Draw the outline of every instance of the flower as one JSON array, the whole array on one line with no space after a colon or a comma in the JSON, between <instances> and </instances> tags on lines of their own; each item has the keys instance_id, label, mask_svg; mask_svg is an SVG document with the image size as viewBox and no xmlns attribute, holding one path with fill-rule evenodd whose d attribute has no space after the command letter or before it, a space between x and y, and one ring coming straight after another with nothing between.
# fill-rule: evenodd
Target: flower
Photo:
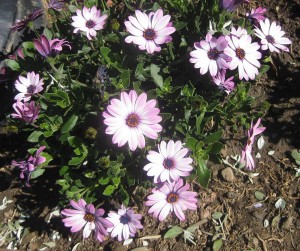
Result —
<instances>
[{"instance_id":1,"label":"flower","mask_svg":"<svg viewBox=\"0 0 300 251\"><path fill-rule=\"evenodd\" d=\"M133 43L138 45L140 50L146 50L150 54L161 51L161 46L159 45L172 41L172 37L170 35L177 30L172 26L172 22L169 22L172 16L168 15L163 15L162 9L158 9L155 13L152 12L148 15L138 10L135 11L135 16L137 17L131 16L128 17L129 21L125 21L125 25L128 31L131 35L127 36L125 40L126 43Z\"/></svg>"},{"instance_id":2,"label":"flower","mask_svg":"<svg viewBox=\"0 0 300 251\"><path fill-rule=\"evenodd\" d=\"M17 100L24 100L24 102L26 102L30 100L33 95L38 93L42 91L44 83L43 81L44 80L39 78L39 74L35 74L35 72L28 72L27 74L27 78L20 75L18 80L16 80L15 85L16 88L20 93L16 95L14 99Z\"/></svg>"},{"instance_id":3,"label":"flower","mask_svg":"<svg viewBox=\"0 0 300 251\"><path fill-rule=\"evenodd\" d=\"M248 35L243 35L239 37L232 35L228 35L225 37L228 42L228 47L224 49L224 52L228 54L233 60L229 63L229 70L233 70L238 67L239 75L239 79L249 80L249 78L253 81L258 73L258 68L260 67L260 63L258 60L263 55L258 51L260 47L258 43L252 43L252 38Z\"/></svg>"},{"instance_id":4,"label":"flower","mask_svg":"<svg viewBox=\"0 0 300 251\"><path fill-rule=\"evenodd\" d=\"M35 104L34 100L29 103L24 103L19 100L17 100L17 102L13 104L13 107L16 113L12 113L11 116L14 118L22 119L24 121L29 124L32 124L38 117L39 112L40 110L40 106Z\"/></svg>"},{"instance_id":5,"label":"flower","mask_svg":"<svg viewBox=\"0 0 300 251\"><path fill-rule=\"evenodd\" d=\"M197 208L197 197L196 199L197 193L195 192L187 191L191 186L188 184L183 185L184 181L181 178L176 181L170 184L168 183L164 183L163 186L158 189L152 189L152 194L147 197L148 200L145 203L146 206L151 206L147 213L153 214L153 217L157 218L161 221L167 217L169 213L174 211L175 215L182 221L186 220L183 211L187 209L196 210Z\"/></svg>"},{"instance_id":6,"label":"flower","mask_svg":"<svg viewBox=\"0 0 300 251\"><path fill-rule=\"evenodd\" d=\"M128 95L125 91L121 93L121 100L115 99L111 99L111 104L107 106L107 111L103 112L104 122L108 126L105 132L108 134L113 135L112 142L120 147L124 145L127 141L129 146L130 150L134 151L138 147L142 148L145 147L145 140L144 135L152 139L157 139L158 134L162 129L161 125L157 124L163 119L157 114L161 111L157 108L155 108L156 102L154 99L147 101L147 94L143 93L138 96L135 90L131 90Z\"/></svg>"},{"instance_id":7,"label":"flower","mask_svg":"<svg viewBox=\"0 0 300 251\"><path fill-rule=\"evenodd\" d=\"M41 152L47 147L45 146L41 146L36 152L34 156L30 156L28 160L26 161L17 162L14 160L12 161L12 165L21 169L20 178L23 179L26 177L26 186L29 187L30 187L29 181L31 176L31 174L34 170L35 172L36 167L45 162L46 162L46 158L42 156L41 157Z\"/></svg>"},{"instance_id":8,"label":"flower","mask_svg":"<svg viewBox=\"0 0 300 251\"><path fill-rule=\"evenodd\" d=\"M167 143L163 140L158 147L158 152L153 151L149 151L147 158L151 163L144 166L144 170L147 171L147 176L154 176L154 183L163 182L167 181L167 182L171 183L178 180L181 177L185 176L189 176L189 175L193 168L190 164L193 162L193 159L189 157L185 157L189 150L182 147L182 143L179 141L175 142L171 140Z\"/></svg>"},{"instance_id":9,"label":"flower","mask_svg":"<svg viewBox=\"0 0 300 251\"><path fill-rule=\"evenodd\" d=\"M250 171L251 170L255 168L254 158L253 160L252 154L251 156L254 141L254 137L262 133L266 128L264 127L259 127L259 125L261 122L261 118L259 118L254 126L253 125L253 121L251 122L251 126L247 133L248 133L248 137L247 142L242 151L242 156L240 161L241 163L245 163L246 161L246 169L247 167Z\"/></svg>"},{"instance_id":10,"label":"flower","mask_svg":"<svg viewBox=\"0 0 300 251\"><path fill-rule=\"evenodd\" d=\"M266 13L267 9L260 7L259 7L255 9L251 9L251 13L246 13L246 15L250 20L255 21L261 21L265 20L266 17L263 15Z\"/></svg>"},{"instance_id":11,"label":"flower","mask_svg":"<svg viewBox=\"0 0 300 251\"><path fill-rule=\"evenodd\" d=\"M248 35L247 30L238 26L238 27L236 30L235 27L232 27L230 33L230 34L235 36L239 38L243 35Z\"/></svg>"},{"instance_id":12,"label":"flower","mask_svg":"<svg viewBox=\"0 0 300 251\"><path fill-rule=\"evenodd\" d=\"M213 77L213 81L219 88L223 90L228 94L234 89L235 85L236 84L232 81L234 78L233 76L225 80L226 71L222 71L218 73L216 77Z\"/></svg>"},{"instance_id":13,"label":"flower","mask_svg":"<svg viewBox=\"0 0 300 251\"><path fill-rule=\"evenodd\" d=\"M118 241L126 240L130 238L131 237L129 236L134 237L137 231L137 229L142 229L143 227L140 221L143 215L139 214L135 214L132 208L127 208L122 204L120 209L116 212L110 211L110 213L108 213L108 220L113 223L113 227L108 228L106 231L111 232L111 236L114 237L118 236Z\"/></svg>"},{"instance_id":14,"label":"flower","mask_svg":"<svg viewBox=\"0 0 300 251\"><path fill-rule=\"evenodd\" d=\"M274 51L280 53L279 49L285 51L289 52L289 50L285 45L291 44L291 41L287 38L282 36L286 33L285 32L281 30L281 26L277 25L274 21L271 24L270 21L267 17L264 21L260 21L259 24L261 29L257 28L257 27L253 30L255 30L255 35L259 37L261 40L261 45L262 43L261 50L265 50L269 49L272 53Z\"/></svg>"},{"instance_id":15,"label":"flower","mask_svg":"<svg viewBox=\"0 0 300 251\"><path fill-rule=\"evenodd\" d=\"M17 20L17 22L10 28L12 32L16 31L20 31L26 27L31 21L33 21L43 14L43 10L41 9L37 9L32 13L28 15L28 17L22 20Z\"/></svg>"},{"instance_id":16,"label":"flower","mask_svg":"<svg viewBox=\"0 0 300 251\"><path fill-rule=\"evenodd\" d=\"M58 52L62 51L62 46L68 46L70 50L71 48L69 42L64 39L57 39L48 40L48 39L45 35L41 35L39 39L34 39L34 45L36 49L41 55L45 57L50 56L55 56Z\"/></svg>"},{"instance_id":17,"label":"flower","mask_svg":"<svg viewBox=\"0 0 300 251\"><path fill-rule=\"evenodd\" d=\"M53 9L57 11L61 11L63 8L65 3L64 0L49 0L48 4L48 8L51 9Z\"/></svg>"},{"instance_id":18,"label":"flower","mask_svg":"<svg viewBox=\"0 0 300 251\"><path fill-rule=\"evenodd\" d=\"M63 222L66 227L71 227L71 231L72 233L80 231L83 227L83 238L88 238L93 230L95 231L95 236L97 240L101 242L104 241L104 237L108 234L106 228L114 226L111 222L106 219L102 217L105 213L104 209L100 208L99 209L95 209L94 205L86 203L84 199L79 199L78 203L73 200L70 201L71 206L75 209L63 209L61 212L62 215L66 216L66 218L62 219Z\"/></svg>"},{"instance_id":19,"label":"flower","mask_svg":"<svg viewBox=\"0 0 300 251\"><path fill-rule=\"evenodd\" d=\"M200 74L205 74L209 70L211 76L216 76L219 70L228 68L228 63L231 59L223 50L227 47L228 43L225 39L225 37L221 36L217 39L208 33L205 40L201 40L200 42L194 43L195 50L190 52L191 57L190 62L195 64L194 67L196 68L200 68Z\"/></svg>"},{"instance_id":20,"label":"flower","mask_svg":"<svg viewBox=\"0 0 300 251\"><path fill-rule=\"evenodd\" d=\"M81 31L85 32L88 39L91 40L97 35L96 31L101 30L102 30L108 17L106 14L101 16L101 11L97 10L96 6L91 7L93 8L88 8L84 6L82 10L76 10L76 12L77 16L72 16L73 21L71 25L75 27L74 33L78 33L76 32Z\"/></svg>"},{"instance_id":21,"label":"flower","mask_svg":"<svg viewBox=\"0 0 300 251\"><path fill-rule=\"evenodd\" d=\"M249 3L250 0L220 0L222 8L228 10L226 11L231 12L235 10L241 3L245 2Z\"/></svg>"}]
</instances>

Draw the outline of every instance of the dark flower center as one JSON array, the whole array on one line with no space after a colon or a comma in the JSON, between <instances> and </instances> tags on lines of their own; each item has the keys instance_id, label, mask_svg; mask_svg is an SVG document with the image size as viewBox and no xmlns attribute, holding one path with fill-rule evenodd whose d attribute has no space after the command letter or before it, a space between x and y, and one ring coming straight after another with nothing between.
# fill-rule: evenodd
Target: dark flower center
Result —
<instances>
[{"instance_id":1,"label":"dark flower center","mask_svg":"<svg viewBox=\"0 0 300 251\"><path fill-rule=\"evenodd\" d=\"M164 168L167 169L172 169L174 166L174 161L172 159L166 158L168 159L164 159L163 164Z\"/></svg>"},{"instance_id":2,"label":"dark flower center","mask_svg":"<svg viewBox=\"0 0 300 251\"><path fill-rule=\"evenodd\" d=\"M167 202L169 203L173 203L177 202L179 198L177 194L175 193L170 193L167 197Z\"/></svg>"},{"instance_id":3,"label":"dark flower center","mask_svg":"<svg viewBox=\"0 0 300 251\"><path fill-rule=\"evenodd\" d=\"M136 114L132 113L133 114L129 114L126 120L126 124L130 127L137 127L139 123L139 118Z\"/></svg>"},{"instance_id":4,"label":"dark flower center","mask_svg":"<svg viewBox=\"0 0 300 251\"><path fill-rule=\"evenodd\" d=\"M155 31L152 29L148 29L144 31L143 35L145 39L149 40L153 40L156 36Z\"/></svg>"},{"instance_id":5,"label":"dark flower center","mask_svg":"<svg viewBox=\"0 0 300 251\"><path fill-rule=\"evenodd\" d=\"M84 217L84 221L85 220L88 222L94 222L95 218L95 216L94 215L90 213L86 213Z\"/></svg>"},{"instance_id":6,"label":"dark flower center","mask_svg":"<svg viewBox=\"0 0 300 251\"><path fill-rule=\"evenodd\" d=\"M33 85L29 85L31 86L28 86L27 91L29 93L34 93L35 87Z\"/></svg>"},{"instance_id":7,"label":"dark flower center","mask_svg":"<svg viewBox=\"0 0 300 251\"><path fill-rule=\"evenodd\" d=\"M93 28L95 26L95 22L92 20L90 20L86 22L86 27L89 28Z\"/></svg>"},{"instance_id":8,"label":"dark flower center","mask_svg":"<svg viewBox=\"0 0 300 251\"><path fill-rule=\"evenodd\" d=\"M247 145L251 145L252 141L253 140L249 139L247 141Z\"/></svg>"},{"instance_id":9,"label":"dark flower center","mask_svg":"<svg viewBox=\"0 0 300 251\"><path fill-rule=\"evenodd\" d=\"M214 49L211 49L208 53L207 52L209 59L214 60L216 60L217 59L219 54L218 50Z\"/></svg>"},{"instance_id":10,"label":"dark flower center","mask_svg":"<svg viewBox=\"0 0 300 251\"><path fill-rule=\"evenodd\" d=\"M121 216L120 218L120 222L123 224L128 224L129 221L130 223L130 217L129 216L125 214L126 215Z\"/></svg>"},{"instance_id":11,"label":"dark flower center","mask_svg":"<svg viewBox=\"0 0 300 251\"><path fill-rule=\"evenodd\" d=\"M245 51L243 49L239 48L237 48L236 51L236 56L240 59L244 59L245 55Z\"/></svg>"},{"instance_id":12,"label":"dark flower center","mask_svg":"<svg viewBox=\"0 0 300 251\"><path fill-rule=\"evenodd\" d=\"M274 37L270 35L268 35L267 34L266 39L269 43L273 44L275 41Z\"/></svg>"}]
</instances>

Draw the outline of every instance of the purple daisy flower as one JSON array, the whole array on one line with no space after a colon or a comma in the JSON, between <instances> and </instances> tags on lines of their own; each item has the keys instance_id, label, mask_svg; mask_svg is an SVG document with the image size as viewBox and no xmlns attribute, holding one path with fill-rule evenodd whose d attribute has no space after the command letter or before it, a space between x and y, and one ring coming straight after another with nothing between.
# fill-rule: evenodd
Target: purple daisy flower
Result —
<instances>
[{"instance_id":1,"label":"purple daisy flower","mask_svg":"<svg viewBox=\"0 0 300 251\"><path fill-rule=\"evenodd\" d=\"M267 10L267 9L260 7L259 7L255 9L251 9L251 13L246 13L247 18L251 19L250 20L255 22L260 21L264 21L266 17L265 18L265 14Z\"/></svg>"},{"instance_id":2,"label":"purple daisy flower","mask_svg":"<svg viewBox=\"0 0 300 251\"><path fill-rule=\"evenodd\" d=\"M221 5L223 9L228 10L226 11L231 12L237 9L240 4L245 2L249 3L250 0L220 0Z\"/></svg>"},{"instance_id":3,"label":"purple daisy flower","mask_svg":"<svg viewBox=\"0 0 300 251\"><path fill-rule=\"evenodd\" d=\"M222 71L218 73L216 77L213 77L213 81L220 89L225 91L228 95L234 89L235 85L236 84L232 81L234 78L234 76L231 77L227 79L225 79L226 71Z\"/></svg>"},{"instance_id":4,"label":"purple daisy flower","mask_svg":"<svg viewBox=\"0 0 300 251\"><path fill-rule=\"evenodd\" d=\"M29 103L24 103L18 99L17 102L13 104L13 107L16 113L12 113L11 116L14 118L22 119L25 122L29 124L32 124L38 117L39 112L40 110L40 106L35 104L34 100Z\"/></svg>"}]
</instances>

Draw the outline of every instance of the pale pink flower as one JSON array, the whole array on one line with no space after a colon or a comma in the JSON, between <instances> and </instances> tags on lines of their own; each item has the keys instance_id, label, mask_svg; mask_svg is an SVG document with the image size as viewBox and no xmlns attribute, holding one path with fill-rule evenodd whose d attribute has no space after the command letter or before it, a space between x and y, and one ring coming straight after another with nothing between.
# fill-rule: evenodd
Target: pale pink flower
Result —
<instances>
[{"instance_id":1,"label":"pale pink flower","mask_svg":"<svg viewBox=\"0 0 300 251\"><path fill-rule=\"evenodd\" d=\"M159 9L155 12L156 13L152 12L148 15L138 10L135 11L135 16L137 17L131 16L128 17L129 21L125 21L125 25L129 33L132 34L125 38L125 42L129 43L133 43L138 45L140 50L146 50L150 54L161 51L161 46L159 45L172 41L172 37L169 35L176 31L171 22L169 22L171 18L170 15L163 15L163 10Z\"/></svg>"},{"instance_id":2,"label":"pale pink flower","mask_svg":"<svg viewBox=\"0 0 300 251\"><path fill-rule=\"evenodd\" d=\"M185 157L188 153L189 150L187 148L183 148L182 143L179 141L175 142L171 140L167 143L163 140L158 146L158 152L154 151L149 151L147 158L151 163L145 165L143 169L146 171L148 176L154 176L154 183L163 182L167 181L167 182L171 183L178 180L181 177L189 176L193 168L190 164L193 162L193 159L189 157Z\"/></svg>"},{"instance_id":3,"label":"pale pink flower","mask_svg":"<svg viewBox=\"0 0 300 251\"><path fill-rule=\"evenodd\" d=\"M256 21L254 22L261 21L265 20L266 16L265 18L265 14L267 10L267 9L260 7L259 7L255 9L251 9L251 13L246 13L246 16L251 20Z\"/></svg>"},{"instance_id":4,"label":"pale pink flower","mask_svg":"<svg viewBox=\"0 0 300 251\"><path fill-rule=\"evenodd\" d=\"M230 34L235 36L239 38L243 35L248 35L247 30L239 26L238 27L237 29L234 27L231 28Z\"/></svg>"},{"instance_id":5,"label":"pale pink flower","mask_svg":"<svg viewBox=\"0 0 300 251\"><path fill-rule=\"evenodd\" d=\"M148 200L145 203L146 206L150 206L148 213L153 215L153 217L158 218L161 222L167 217L169 213L174 211L175 215L182 221L186 220L185 219L184 211L188 209L195 210L197 209L197 203L198 199L196 197L198 193L189 191L190 185L186 183L184 186L184 181L180 178L179 180L174 182L170 184L168 183L164 183L163 186L158 189L152 189L152 194L147 197Z\"/></svg>"},{"instance_id":6,"label":"pale pink flower","mask_svg":"<svg viewBox=\"0 0 300 251\"><path fill-rule=\"evenodd\" d=\"M265 50L269 49L272 53L273 51L277 52L281 52L278 50L282 50L288 52L289 52L289 49L285 45L291 44L291 40L285 37L283 37L285 33L285 32L281 30L281 26L277 25L274 21L271 24L270 21L267 17L264 21L260 21L259 24L261 29L257 28L257 27L253 30L255 30L255 35L259 37L261 39L261 43L262 45L260 49Z\"/></svg>"},{"instance_id":7,"label":"pale pink flower","mask_svg":"<svg viewBox=\"0 0 300 251\"><path fill-rule=\"evenodd\" d=\"M110 211L108 214L107 220L109 220L113 225L113 227L108 228L107 231L110 232L112 237L116 237L117 235L118 241L121 241L129 239L130 237L134 237L138 229L142 229L143 227L140 221L143 215L139 214L135 214L132 208L127 208L123 205L121 205L121 208L117 211L119 212Z\"/></svg>"},{"instance_id":8,"label":"pale pink flower","mask_svg":"<svg viewBox=\"0 0 300 251\"><path fill-rule=\"evenodd\" d=\"M130 150L134 151L137 147L144 148L145 146L145 136L155 140L158 136L158 132L162 131L162 126L158 124L162 119L158 114L161 111L157 108L155 108L156 102L154 99L147 101L147 94L143 93L138 96L135 90L131 90L128 95L125 91L121 93L121 100L115 99L111 99L111 104L107 106L107 111L103 112L104 122L108 126L105 132L108 134L113 135L112 142L120 147L124 145L127 141L129 146Z\"/></svg>"},{"instance_id":9,"label":"pale pink flower","mask_svg":"<svg viewBox=\"0 0 300 251\"><path fill-rule=\"evenodd\" d=\"M220 36L218 39L214 37L209 33L208 33L205 40L201 40L200 42L194 43L195 50L190 52L190 62L195 64L193 68L200 68L200 74L205 74L209 70L211 76L216 76L218 72L222 69L228 69L228 63L231 59L229 55L226 54L224 50L227 46L228 42L226 41L224 36Z\"/></svg>"},{"instance_id":10,"label":"pale pink flower","mask_svg":"<svg viewBox=\"0 0 300 251\"><path fill-rule=\"evenodd\" d=\"M39 74L35 74L35 72L28 72L27 74L27 78L22 76L19 76L18 80L16 80L15 85L15 87L20 93L16 95L14 99L17 100L24 100L24 102L26 102L30 100L32 96L42 91L43 90L43 86L44 84L43 79L40 79Z\"/></svg>"},{"instance_id":11,"label":"pale pink flower","mask_svg":"<svg viewBox=\"0 0 300 251\"><path fill-rule=\"evenodd\" d=\"M229 69L232 70L238 68L239 75L239 79L244 79L248 81L249 79L254 80L256 75L258 75L258 69L261 65L258 60L263 55L258 51L260 47L256 42L252 43L252 38L248 35L243 35L239 38L233 35L229 35L225 37L228 42L228 47L224 49L224 52L228 54L233 60L229 63Z\"/></svg>"},{"instance_id":12,"label":"pale pink flower","mask_svg":"<svg viewBox=\"0 0 300 251\"><path fill-rule=\"evenodd\" d=\"M13 107L16 113L12 113L11 116L14 118L22 119L25 122L29 124L32 124L38 117L38 113L39 115L40 108L39 104L37 105L36 106L34 101L32 101L29 103L23 103L22 101L18 100L13 105Z\"/></svg>"},{"instance_id":13,"label":"pale pink flower","mask_svg":"<svg viewBox=\"0 0 300 251\"><path fill-rule=\"evenodd\" d=\"M114 225L108 220L103 217L105 211L101 208L95 209L94 205L86 203L84 199L79 199L78 203L73 200L70 201L71 206L75 209L63 209L61 212L62 215L66 216L66 218L62 219L63 222L66 227L71 227L71 231L72 233L80 231L83 227L83 238L88 238L93 230L94 230L96 239L101 242L106 238L104 237L108 235L107 230L108 227L112 227Z\"/></svg>"},{"instance_id":14,"label":"pale pink flower","mask_svg":"<svg viewBox=\"0 0 300 251\"><path fill-rule=\"evenodd\" d=\"M102 15L100 10L99 9L98 11L96 6L91 7L93 8L88 8L84 6L82 10L76 10L76 16L72 16L73 21L71 25L75 27L74 33L78 33L76 32L81 31L85 32L88 39L91 40L96 36L98 30L102 30L103 29L105 24L108 17L106 14Z\"/></svg>"},{"instance_id":15,"label":"pale pink flower","mask_svg":"<svg viewBox=\"0 0 300 251\"><path fill-rule=\"evenodd\" d=\"M233 76L227 79L225 79L226 71L220 71L217 75L216 77L213 77L213 81L220 89L225 91L228 95L234 89L235 85L235 83L233 81L234 77Z\"/></svg>"}]
</instances>

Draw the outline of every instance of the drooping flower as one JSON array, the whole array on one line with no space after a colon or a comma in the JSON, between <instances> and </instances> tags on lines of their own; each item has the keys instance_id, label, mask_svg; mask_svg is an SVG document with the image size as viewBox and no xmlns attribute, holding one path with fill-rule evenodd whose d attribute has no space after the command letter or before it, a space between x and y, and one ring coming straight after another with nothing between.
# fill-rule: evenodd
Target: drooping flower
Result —
<instances>
[{"instance_id":1,"label":"drooping flower","mask_svg":"<svg viewBox=\"0 0 300 251\"><path fill-rule=\"evenodd\" d=\"M263 55L258 51L260 47L256 42L252 43L252 38L248 35L243 35L239 37L232 35L226 35L226 39L228 42L228 46L223 50L233 59L229 64L229 69L232 70L238 68L239 74L239 79L244 79L248 81L249 79L254 80L256 75L258 75L258 68L260 67L260 63L258 60Z\"/></svg>"},{"instance_id":2,"label":"drooping flower","mask_svg":"<svg viewBox=\"0 0 300 251\"><path fill-rule=\"evenodd\" d=\"M125 40L126 43L133 43L138 45L140 50L146 50L150 54L161 51L161 45L168 42L172 41L172 37L170 35L177 30L172 26L172 22L170 22L171 16L169 15L163 15L162 9L158 9L155 13L153 11L148 15L138 10L135 11L135 16L128 16L129 21L125 21L125 25L128 31L131 35L127 36Z\"/></svg>"},{"instance_id":3,"label":"drooping flower","mask_svg":"<svg viewBox=\"0 0 300 251\"><path fill-rule=\"evenodd\" d=\"M185 157L189 151L187 148L183 148L182 143L179 141L175 142L171 140L167 143L163 140L158 147L158 152L153 151L149 151L147 158L151 163L147 164L144 168L148 176L154 176L154 183L163 182L168 181L166 182L172 183L173 181L177 181L180 177L184 177L189 176L193 168L190 164L193 162L193 159L189 157Z\"/></svg>"},{"instance_id":4,"label":"drooping flower","mask_svg":"<svg viewBox=\"0 0 300 251\"><path fill-rule=\"evenodd\" d=\"M208 33L205 40L201 40L200 42L194 43L195 50L190 52L190 62L195 64L194 67L196 68L200 68L200 74L205 74L209 70L211 76L216 76L218 72L222 69L227 69L229 65L228 63L231 59L231 57L225 53L224 49L227 47L228 43L222 35L218 39L214 37L209 33Z\"/></svg>"},{"instance_id":5,"label":"drooping flower","mask_svg":"<svg viewBox=\"0 0 300 251\"><path fill-rule=\"evenodd\" d=\"M234 89L235 85L234 81L233 83L234 76L231 77L227 79L225 79L226 71L220 71L217 75L216 77L213 77L213 81L220 89L225 91L228 95Z\"/></svg>"},{"instance_id":6,"label":"drooping flower","mask_svg":"<svg viewBox=\"0 0 300 251\"><path fill-rule=\"evenodd\" d=\"M155 108L156 102L154 99L147 101L147 94L143 93L138 96L135 90L131 90L128 95L125 91L121 93L121 100L116 99L112 99L105 112L103 112L104 122L108 126L105 132L108 134L113 135L112 142L120 147L124 145L127 141L129 146L130 150L134 151L138 147L142 148L145 147L145 136L155 140L158 136L158 132L162 131L162 126L158 124L162 119L158 114L161 111L157 108Z\"/></svg>"},{"instance_id":7,"label":"drooping flower","mask_svg":"<svg viewBox=\"0 0 300 251\"><path fill-rule=\"evenodd\" d=\"M127 208L123 205L121 205L121 208L117 211L119 212L110 211L108 214L108 220L113 223L113 227L108 228L107 231L110 232L112 237L116 237L117 235L118 241L121 241L129 239L130 237L134 237L138 229L142 229L143 227L140 221L143 215L139 214L135 214L132 208Z\"/></svg>"},{"instance_id":8,"label":"drooping flower","mask_svg":"<svg viewBox=\"0 0 300 251\"><path fill-rule=\"evenodd\" d=\"M259 126L261 122L261 118L259 118L254 126L253 125L253 121L251 122L251 126L247 133L248 135L248 137L247 142L242 151L242 156L240 162L242 163L246 163L246 168L250 170L253 170L255 167L255 163L253 158L251 154L252 152L253 145L255 136L256 136L262 133L266 128L264 127L259 127Z\"/></svg>"},{"instance_id":9,"label":"drooping flower","mask_svg":"<svg viewBox=\"0 0 300 251\"><path fill-rule=\"evenodd\" d=\"M57 38L50 40L44 35L41 35L39 39L34 39L34 45L36 49L43 57L54 56L59 52L62 51L62 47L64 46L68 46L70 50L71 48L69 42L64 39L57 39Z\"/></svg>"},{"instance_id":10,"label":"drooping flower","mask_svg":"<svg viewBox=\"0 0 300 251\"><path fill-rule=\"evenodd\" d=\"M258 22L256 21L261 21L265 20L266 16L265 18L265 14L267 10L267 9L260 7L259 7L255 9L251 9L251 13L246 13L247 19L248 17L251 21Z\"/></svg>"},{"instance_id":11,"label":"drooping flower","mask_svg":"<svg viewBox=\"0 0 300 251\"><path fill-rule=\"evenodd\" d=\"M281 30L281 26L277 25L274 21L271 24L270 21L267 17L264 21L259 21L260 29L256 27L254 30L255 30L255 35L259 37L261 40L261 45L262 43L261 50L265 50L269 49L272 53L274 51L279 53L280 51L278 50L282 50L288 52L290 51L286 45L291 44L291 40L285 37L284 36L285 32Z\"/></svg>"},{"instance_id":12,"label":"drooping flower","mask_svg":"<svg viewBox=\"0 0 300 251\"><path fill-rule=\"evenodd\" d=\"M71 227L71 231L72 233L80 231L83 227L83 238L88 238L93 230L95 233L95 237L98 241L102 242L108 234L106 229L114 225L104 217L103 216L105 212L102 208L96 209L93 204L87 204L84 199L79 199L78 203L73 200L70 201L71 206L75 209L63 209L61 212L62 215L66 216L66 218L62 219L63 222L66 227Z\"/></svg>"},{"instance_id":13,"label":"drooping flower","mask_svg":"<svg viewBox=\"0 0 300 251\"><path fill-rule=\"evenodd\" d=\"M102 30L105 24L108 17L106 14L102 15L100 10L97 10L96 6L91 7L93 8L88 8L84 6L82 10L76 10L76 16L72 16L73 21L71 26L75 27L74 33L78 33L76 32L81 31L85 32L88 39L91 40L96 36L98 30Z\"/></svg>"},{"instance_id":14,"label":"drooping flower","mask_svg":"<svg viewBox=\"0 0 300 251\"><path fill-rule=\"evenodd\" d=\"M61 11L63 8L65 4L64 0L49 0L48 4L48 8L51 9L58 11Z\"/></svg>"},{"instance_id":15,"label":"drooping flower","mask_svg":"<svg viewBox=\"0 0 300 251\"><path fill-rule=\"evenodd\" d=\"M33 21L39 17L43 14L43 10L41 9L37 9L32 13L27 16L29 17L27 17L22 20L17 20L17 22L10 28L12 32L16 31L20 31L26 27L31 21Z\"/></svg>"},{"instance_id":16,"label":"drooping flower","mask_svg":"<svg viewBox=\"0 0 300 251\"><path fill-rule=\"evenodd\" d=\"M184 181L180 178L179 180L174 182L170 184L166 182L163 186L158 189L152 189L152 194L147 197L148 200L144 204L151 207L148 211L149 214L153 214L153 217L157 218L161 221L167 217L169 213L174 211L175 215L182 221L186 220L185 219L184 211L187 209L196 210L197 208L197 193L189 191L190 185L186 183L184 186Z\"/></svg>"},{"instance_id":17,"label":"drooping flower","mask_svg":"<svg viewBox=\"0 0 300 251\"><path fill-rule=\"evenodd\" d=\"M220 0L221 6L221 7L229 12L232 12L237 9L240 4L245 2L249 3L250 0Z\"/></svg>"},{"instance_id":18,"label":"drooping flower","mask_svg":"<svg viewBox=\"0 0 300 251\"><path fill-rule=\"evenodd\" d=\"M40 108L39 104L37 105L36 106L34 101L32 101L29 103L23 103L22 101L18 100L13 105L13 107L16 113L13 113L10 115L14 118L16 118L20 119L29 124L32 124L38 117L38 113L39 115Z\"/></svg>"},{"instance_id":19,"label":"drooping flower","mask_svg":"<svg viewBox=\"0 0 300 251\"><path fill-rule=\"evenodd\" d=\"M24 102L26 102L30 100L32 96L42 91L43 89L43 83L44 85L43 79L40 79L39 74L35 74L35 72L28 72L27 74L27 78L20 75L18 80L16 80L15 85L16 88L20 93L16 95L14 99L17 100L24 100Z\"/></svg>"}]
</instances>

